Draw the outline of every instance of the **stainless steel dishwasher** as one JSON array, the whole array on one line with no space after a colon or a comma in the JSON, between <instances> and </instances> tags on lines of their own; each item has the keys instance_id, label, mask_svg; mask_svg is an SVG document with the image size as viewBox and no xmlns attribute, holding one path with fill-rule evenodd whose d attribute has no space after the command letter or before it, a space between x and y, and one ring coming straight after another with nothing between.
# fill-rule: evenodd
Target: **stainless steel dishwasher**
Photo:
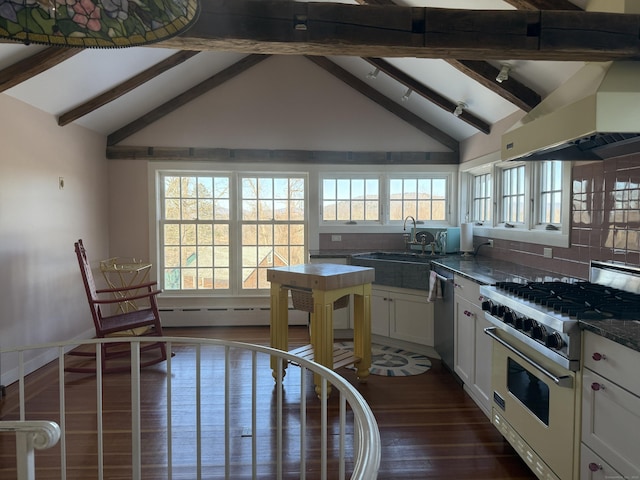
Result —
<instances>
[{"instance_id":1,"label":"stainless steel dishwasher","mask_svg":"<svg viewBox=\"0 0 640 480\"><path fill-rule=\"evenodd\" d=\"M441 290L441 298L436 298L434 304L434 345L435 349L442 359L442 363L446 368L452 372L454 371L454 311L455 307L454 300L454 275L452 271L441 266L431 263L431 269L436 273L438 282Z\"/></svg>"}]
</instances>

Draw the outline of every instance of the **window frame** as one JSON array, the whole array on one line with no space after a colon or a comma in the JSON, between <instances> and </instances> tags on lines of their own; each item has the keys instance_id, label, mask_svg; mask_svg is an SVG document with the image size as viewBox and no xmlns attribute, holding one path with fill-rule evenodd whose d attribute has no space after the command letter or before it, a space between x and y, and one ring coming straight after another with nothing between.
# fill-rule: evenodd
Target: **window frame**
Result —
<instances>
[{"instance_id":1,"label":"window frame","mask_svg":"<svg viewBox=\"0 0 640 480\"><path fill-rule=\"evenodd\" d=\"M259 178L282 179L301 178L304 186L303 211L304 218L300 221L286 221L273 219L270 224L302 225L304 230L302 258L307 259L309 249L308 236L309 173L300 171L288 172L269 170L238 170L234 171L202 168L164 168L161 164L154 172L154 210L156 214L154 220L155 225L151 231L150 240L154 256L159 287L164 290L164 294L169 297L207 297L218 298L263 297L270 291L268 285L263 288L247 289L243 288L243 248L242 239L243 227L252 221L243 218L242 207L243 196L242 191L243 180L247 178ZM169 176L184 177L224 177L229 179L229 219L221 222L228 225L229 247L229 288L191 289L165 289L163 249L165 245L165 225L170 223L183 224L216 224L215 219L199 220L169 220L163 216L163 206L165 186L164 179Z\"/></svg>"},{"instance_id":2,"label":"window frame","mask_svg":"<svg viewBox=\"0 0 640 480\"><path fill-rule=\"evenodd\" d=\"M539 184L541 180L539 162L511 162L498 160L496 155L488 155L461 165L460 189L461 193L461 222L467 221L471 218L473 210L473 180L476 175L491 173L494 180L492 187L492 221L479 222L473 218L475 235L491 238L517 241L559 247L570 247L570 215L571 169L573 162L567 161L562 161L561 221L549 230L546 223L541 223L537 220L540 210L540 191ZM516 167L524 164L525 170L525 195L524 208L525 218L523 224L513 224L513 227L506 226L502 219L500 210L502 173L502 169Z\"/></svg>"},{"instance_id":3,"label":"window frame","mask_svg":"<svg viewBox=\"0 0 640 480\"><path fill-rule=\"evenodd\" d=\"M320 228L346 228L345 232L356 229L365 229L369 227L394 227L403 224L404 219L390 220L391 201L390 196L390 183L392 179L415 180L427 179L428 180L441 179L445 181L446 198L445 203L445 218L441 220L428 220L416 217L416 221L420 224L436 227L451 226L454 221L452 210L456 204L454 196L456 174L450 170L443 170L437 169L433 171L417 172L406 172L401 175L391 172L380 172L363 175L357 172L347 171L336 173L321 170L318 174L319 206L318 224ZM324 193L323 195L324 181L328 178L378 179L379 185L379 221L357 221L357 222L324 220L323 209Z\"/></svg>"}]
</instances>

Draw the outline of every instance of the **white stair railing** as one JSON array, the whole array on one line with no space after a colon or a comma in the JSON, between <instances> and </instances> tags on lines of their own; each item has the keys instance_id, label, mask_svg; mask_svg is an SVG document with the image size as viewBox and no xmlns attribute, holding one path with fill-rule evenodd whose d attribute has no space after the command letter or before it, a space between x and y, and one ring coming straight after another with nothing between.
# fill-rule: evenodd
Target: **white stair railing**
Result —
<instances>
[{"instance_id":1,"label":"white stair railing","mask_svg":"<svg viewBox=\"0 0 640 480\"><path fill-rule=\"evenodd\" d=\"M66 480L70 461L74 453L68 451L67 436L75 433L67 424L67 396L72 396L74 385L81 376L64 372L68 357L63 354L73 348L95 348L99 372L95 376L96 390L96 451L90 454L96 458L95 472L83 478L108 479L104 471L113 468L105 457L105 433L115 427L107 425L102 413L106 385L109 375L100 374L100 343L105 342L128 342L131 347L131 397L129 401L131 417L131 480L149 478L142 461L145 444L142 439L140 378L153 367L155 376L162 372L164 393L157 403L165 406L166 424L161 427L167 432L163 455L166 459L165 471L167 480L184 475L185 459L176 453L176 442L183 442L185 431L174 417L177 401L184 396L179 390L180 374L188 370L195 394L193 406L195 437L189 465L194 471L191 478L233 478L232 449L231 434L243 427L251 438L249 471L241 474L251 478L264 477L264 470L273 467L258 454L265 451L260 442L276 442L273 478L281 479L285 472L290 476L292 465L292 446L300 453L294 467L299 469L299 479L306 479L310 453L315 461L320 457L320 472L313 472L313 478L328 479L330 462L338 467L337 479L372 480L376 478L380 460L380 435L373 412L359 392L340 375L316 363L270 347L222 340L175 337L161 337L168 351L177 350L176 356L157 366L140 369L141 355L141 339L137 337L126 338L74 341L0 350L0 354L18 355L17 370L23 373L25 352L32 359L35 351L52 350L58 353L57 372L48 372L48 378L58 377L59 413L60 458L56 467L60 472L60 480ZM221 398L223 424L219 449L211 450L211 435L210 400L213 396ZM18 380L20 425L30 416L25 391L29 377L21 374ZM26 461L27 477L18 476L19 480L33 480L33 448L29 454L29 445L39 449L34 438L18 441L27 447L22 462ZM274 385L272 411L264 411L265 399L258 398L258 383L268 381ZM308 380L310 372L321 376L321 395L312 399L319 405L309 405L306 396L313 387ZM236 384L240 380L250 386L251 400L241 401L232 395L232 379ZM241 371L233 371L238 356L250 351L250 367L243 361ZM307 429L310 423L320 427L319 452L315 450L317 441ZM264 416L268 417L266 430L275 437L259 436L257 432L265 422ZM217 358L215 378L210 376L212 357ZM299 394L300 404L293 409L289 399ZM275 380L270 367L272 356L277 359ZM240 416L246 424L234 425L232 419ZM298 435L292 435L292 424L299 425ZM44 422L54 431L59 426L52 422ZM333 399L337 398L329 408L329 390ZM281 373L288 364L286 379ZM311 418L310 412L317 412L318 418ZM0 425L10 425L0 417ZM208 362L201 369L202 357ZM186 364L193 357L194 364ZM283 444L284 436L289 443Z\"/></svg>"},{"instance_id":2,"label":"white stair railing","mask_svg":"<svg viewBox=\"0 0 640 480\"><path fill-rule=\"evenodd\" d=\"M61 432L57 423L49 421L0 421L0 432L15 432L16 442L16 454L17 480L35 480L35 449L41 450L53 447L58 442Z\"/></svg>"}]
</instances>

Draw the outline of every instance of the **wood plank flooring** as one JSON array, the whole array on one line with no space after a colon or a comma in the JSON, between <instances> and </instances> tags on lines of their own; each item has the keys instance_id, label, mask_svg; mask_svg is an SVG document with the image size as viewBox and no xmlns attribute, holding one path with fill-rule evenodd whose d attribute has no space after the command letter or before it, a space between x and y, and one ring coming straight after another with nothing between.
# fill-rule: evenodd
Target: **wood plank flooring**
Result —
<instances>
[{"instance_id":1,"label":"wood plank flooring","mask_svg":"<svg viewBox=\"0 0 640 480\"><path fill-rule=\"evenodd\" d=\"M343 368L337 370L362 393L376 415L382 440L382 457L378 479L422 479L531 480L536 478L450 374L434 359L432 368L425 374L407 377L384 377L371 375L366 384L359 384L353 371ZM86 375L67 374L67 408L66 429L71 432L67 439L67 450L72 453L68 462L68 479L95 479L96 454L93 437L96 427L94 378ZM130 397L129 376L125 374L105 375L105 392L103 396L104 425L122 425L106 430L104 446L107 479L131 479L131 452L130 412L127 406ZM158 480L168 477L163 465L166 460L166 400L163 395L167 379L162 364L142 370L143 478ZM195 479L192 447L188 440L196 430L196 418L193 406L182 408L182 399L192 396L195 374L174 370L172 377L173 389L178 393L172 401L174 409L174 479ZM223 414L213 389L210 396L204 396L201 425L205 441L203 445L203 478L224 479L222 437ZM28 377L27 390L29 418L57 420L58 398L57 378L48 366ZM266 425L259 424L259 478L275 478L275 441L268 414L275 396L272 377L265 375L258 384L258 394ZM232 340L265 345L269 344L269 327L213 327L207 328L165 328L165 335ZM250 420L240 414L232 419L238 430L231 437L232 464L231 478L252 478L247 460L250 455L250 440L242 435L241 425L250 425ZM318 423L314 418L315 393L309 380L307 399L309 412L307 479L320 478L317 456L319 449ZM59 478L59 447L36 453L37 480ZM0 479L16 479L13 434L0 434ZM285 466L283 478L299 478L297 467L300 441L296 435L285 435ZM289 367L285 385L285 410L294 412L301 398L294 367ZM0 407L0 420L17 419L16 385L10 385ZM231 382L235 403L250 402L249 383L241 374ZM308 343L308 330L304 327L290 327L290 349ZM202 369L216 383L222 371L219 358L205 358ZM233 363L239 372L246 371L250 361L250 355L233 356ZM176 347L173 362L175 368L194 353ZM337 466L331 462L328 478L337 478ZM330 407L330 421L335 420L337 407L335 401ZM335 448L334 438L329 438L329 449Z\"/></svg>"}]
</instances>

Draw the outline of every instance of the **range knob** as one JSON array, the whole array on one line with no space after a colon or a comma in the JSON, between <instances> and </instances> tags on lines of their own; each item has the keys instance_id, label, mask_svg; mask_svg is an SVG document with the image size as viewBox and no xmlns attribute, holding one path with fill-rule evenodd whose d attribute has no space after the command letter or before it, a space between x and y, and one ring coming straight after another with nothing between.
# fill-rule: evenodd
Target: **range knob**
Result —
<instances>
[{"instance_id":1,"label":"range knob","mask_svg":"<svg viewBox=\"0 0 640 480\"><path fill-rule=\"evenodd\" d=\"M523 317L517 317L515 320L515 325L516 329L521 330L525 329L524 328L524 322L525 318Z\"/></svg>"},{"instance_id":2,"label":"range knob","mask_svg":"<svg viewBox=\"0 0 640 480\"><path fill-rule=\"evenodd\" d=\"M484 300L481 305L483 311L491 311L492 302L489 300Z\"/></svg>"},{"instance_id":3,"label":"range knob","mask_svg":"<svg viewBox=\"0 0 640 480\"><path fill-rule=\"evenodd\" d=\"M536 322L536 324L532 326L532 337L535 339L539 340L543 340L546 336L546 331L544 327Z\"/></svg>"},{"instance_id":4,"label":"range knob","mask_svg":"<svg viewBox=\"0 0 640 480\"><path fill-rule=\"evenodd\" d=\"M546 338L545 343L547 347L553 348L556 349L560 349L564 346L564 342L562 338L558 332L553 332L555 333L549 334Z\"/></svg>"},{"instance_id":5,"label":"range knob","mask_svg":"<svg viewBox=\"0 0 640 480\"><path fill-rule=\"evenodd\" d=\"M523 319L523 327L522 329L527 332L531 331L533 327L535 321L532 319L528 317Z\"/></svg>"},{"instance_id":6,"label":"range knob","mask_svg":"<svg viewBox=\"0 0 640 480\"><path fill-rule=\"evenodd\" d=\"M504 323L510 324L514 324L516 320L515 315L510 309L505 309L505 310L503 317L502 316Z\"/></svg>"},{"instance_id":7,"label":"range knob","mask_svg":"<svg viewBox=\"0 0 640 480\"><path fill-rule=\"evenodd\" d=\"M502 305L498 305L497 310L497 314L499 317L503 317L504 316L506 311L507 311L506 307Z\"/></svg>"}]
</instances>

